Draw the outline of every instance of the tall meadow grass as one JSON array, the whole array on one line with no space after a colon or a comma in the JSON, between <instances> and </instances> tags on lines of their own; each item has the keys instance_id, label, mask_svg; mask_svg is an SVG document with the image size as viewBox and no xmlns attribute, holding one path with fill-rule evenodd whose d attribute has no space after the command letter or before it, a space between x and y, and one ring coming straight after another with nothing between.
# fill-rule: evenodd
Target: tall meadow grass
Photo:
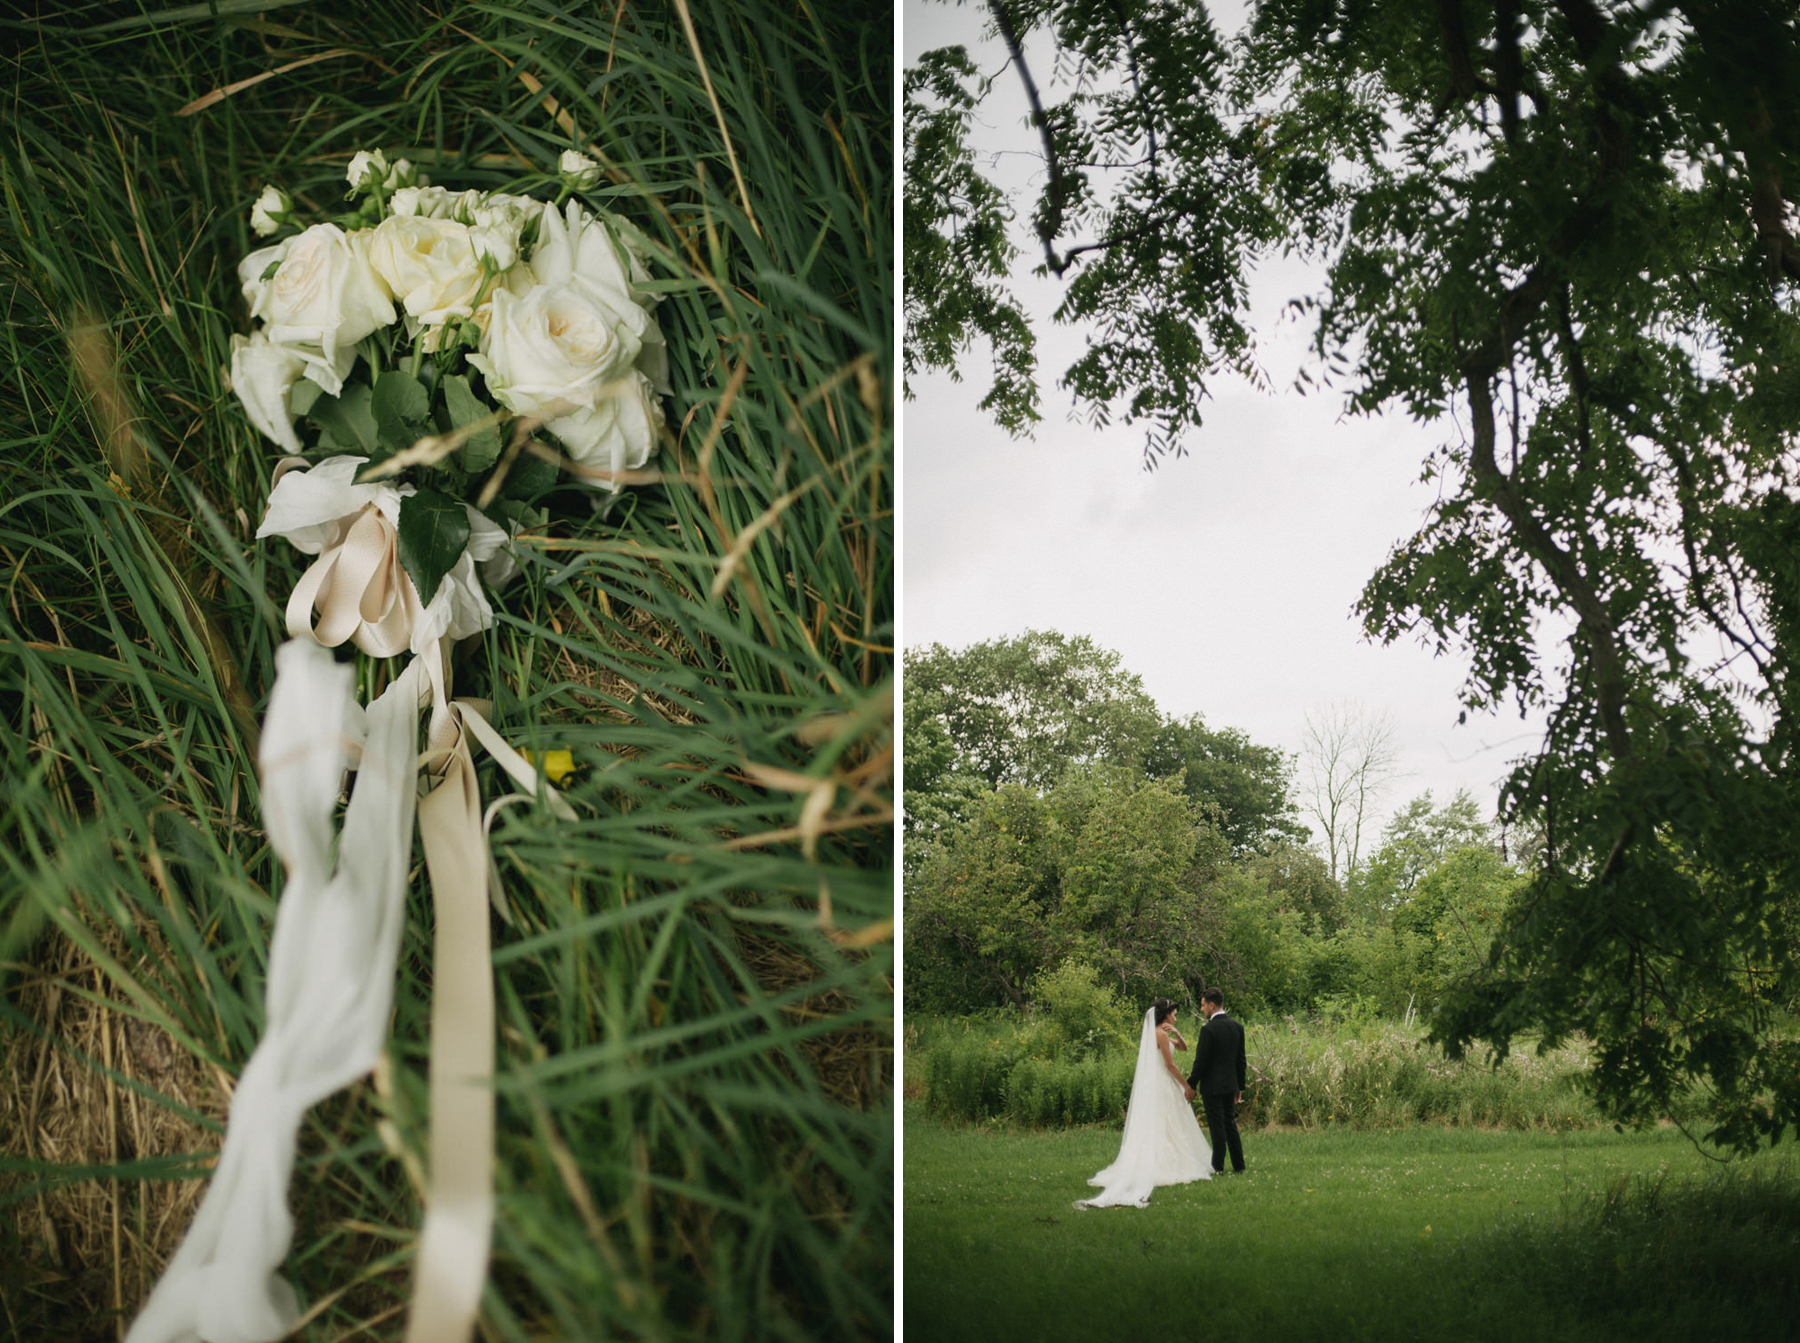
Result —
<instances>
[{"instance_id":1,"label":"tall meadow grass","mask_svg":"<svg viewBox=\"0 0 1800 1343\"><path fill-rule=\"evenodd\" d=\"M0 146L0 1221L0 1316L23 1339L113 1339L179 1240L259 1026L270 929L283 876L262 833L254 751L286 600L304 557L254 538L277 453L251 429L223 382L230 335L249 329L233 268L253 245L247 210L266 181L290 187L308 219L338 211L349 156L379 146L455 190L547 176L563 148L589 148L607 169L592 202L628 217L647 238L676 387L653 477L611 500L545 483L550 525L523 538L523 574L458 672L458 690L492 699L498 727L523 749L572 751L574 824L527 802L498 809L490 835L508 906L496 928L499 1219L482 1312L486 1339L870 1338L892 1329L893 261L892 7L746 0L221 0L213 5L41 2L0 20L9 83ZM314 1110L301 1137L290 1274L308 1308L302 1338L396 1337L409 1285L425 1151L431 908L423 879L412 884L388 1054L377 1074ZM364 661L365 696L394 669Z\"/></svg>"},{"instance_id":2,"label":"tall meadow grass","mask_svg":"<svg viewBox=\"0 0 1800 1343\"><path fill-rule=\"evenodd\" d=\"M1590 1128L1604 1123L1583 1083L1589 1057L1582 1041L1540 1053L1526 1047L1499 1061L1485 1051L1452 1061L1426 1040L1423 1027L1393 1022L1279 1021L1248 1026L1246 1044L1251 1071L1239 1122L1252 1126L1375 1128L1421 1123L1518 1129ZM927 1113L943 1120L1001 1122L1036 1127L1119 1122L1129 1100L1135 1052L1122 1041L1099 1053L1066 1050L1042 1024L997 1016L984 1018L908 1020L909 1079L916 1068Z\"/></svg>"}]
</instances>

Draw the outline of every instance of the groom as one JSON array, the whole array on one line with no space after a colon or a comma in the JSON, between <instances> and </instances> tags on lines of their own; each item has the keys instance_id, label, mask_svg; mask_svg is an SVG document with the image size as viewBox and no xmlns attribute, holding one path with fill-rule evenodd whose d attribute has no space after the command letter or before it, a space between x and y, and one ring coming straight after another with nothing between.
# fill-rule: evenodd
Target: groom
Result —
<instances>
[{"instance_id":1,"label":"groom","mask_svg":"<svg viewBox=\"0 0 1800 1343\"><path fill-rule=\"evenodd\" d=\"M1195 1063L1188 1082L1201 1096L1210 1133L1212 1169L1222 1174L1228 1146L1235 1174L1244 1172L1245 1166L1240 1136L1235 1120L1235 1107L1241 1100L1246 1078L1245 1036L1243 1028L1223 1012L1221 990L1212 987L1203 991L1201 1006L1207 1020L1198 1037Z\"/></svg>"}]
</instances>

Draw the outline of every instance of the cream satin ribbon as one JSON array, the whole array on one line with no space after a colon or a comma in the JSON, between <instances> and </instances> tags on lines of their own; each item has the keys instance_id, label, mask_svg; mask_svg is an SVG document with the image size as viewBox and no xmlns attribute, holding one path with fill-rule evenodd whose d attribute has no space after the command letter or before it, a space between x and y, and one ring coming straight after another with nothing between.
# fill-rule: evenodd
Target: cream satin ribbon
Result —
<instances>
[{"instance_id":1,"label":"cream satin ribbon","mask_svg":"<svg viewBox=\"0 0 1800 1343\"><path fill-rule=\"evenodd\" d=\"M422 652L435 701L425 765L437 784L419 802L418 818L435 907L430 1080L430 1158L426 1213L417 1251L412 1306L404 1343L465 1343L472 1335L486 1272L493 1216L494 1113L493 1070L495 1024L488 911L490 896L498 901L498 877L489 852L471 743L473 737L520 786L536 791L536 771L488 724L479 700L449 700L450 673L438 643ZM559 819L576 819L568 803L546 784L548 802Z\"/></svg>"},{"instance_id":2,"label":"cream satin ribbon","mask_svg":"<svg viewBox=\"0 0 1800 1343\"><path fill-rule=\"evenodd\" d=\"M337 525L287 605L292 641L282 646L261 750L266 826L289 874L272 934L265 1034L236 1085L227 1139L205 1198L178 1252L133 1326L126 1343L273 1343L294 1327L296 1296L278 1272L293 1237L286 1199L299 1127L309 1107L374 1068L388 1025L416 810L434 897L434 978L430 1049L430 1176L405 1343L467 1343L475 1328L494 1218L494 999L487 905L503 906L488 843L471 743L479 744L528 795L538 794L538 772L492 728L479 701L451 699L447 648L433 639L365 714L354 702L352 669L335 663L322 644L349 640L376 657L403 652L420 607L416 589L397 562L392 525L373 504ZM359 745L362 759L333 869L332 816L346 763ZM418 710L432 704L428 755L416 755ZM573 821L574 809L547 782L541 788L555 816Z\"/></svg>"},{"instance_id":3,"label":"cream satin ribbon","mask_svg":"<svg viewBox=\"0 0 1800 1343\"><path fill-rule=\"evenodd\" d=\"M406 1343L462 1343L471 1336L486 1274L493 1213L494 1094L492 1090L495 1022L487 896L489 857L481 820L478 782L459 705L434 717L433 751L441 750L439 726L454 739L437 785L420 800L418 817L435 907L430 1048L430 1159L425 1221L419 1238Z\"/></svg>"},{"instance_id":4,"label":"cream satin ribbon","mask_svg":"<svg viewBox=\"0 0 1800 1343\"><path fill-rule=\"evenodd\" d=\"M370 656L387 657L408 652L412 630L424 614L419 595L399 560L396 527L376 505L366 505L349 524L334 523L334 535L300 579L286 606L285 617L290 637L311 638L330 648L349 640ZM315 626L312 619L315 609L320 617Z\"/></svg>"}]
</instances>

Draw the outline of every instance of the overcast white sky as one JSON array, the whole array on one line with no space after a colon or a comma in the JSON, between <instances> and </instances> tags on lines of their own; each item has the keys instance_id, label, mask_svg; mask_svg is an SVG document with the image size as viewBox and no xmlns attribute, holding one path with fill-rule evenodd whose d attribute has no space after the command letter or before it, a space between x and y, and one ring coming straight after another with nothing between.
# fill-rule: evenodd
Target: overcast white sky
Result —
<instances>
[{"instance_id":1,"label":"overcast white sky","mask_svg":"<svg viewBox=\"0 0 1800 1343\"><path fill-rule=\"evenodd\" d=\"M1346 419L1335 395L1288 392L1311 328L1275 322L1285 300L1316 287L1316 277L1287 263L1267 268L1257 286L1258 328L1274 394L1225 377L1214 382L1205 429L1188 442L1189 453L1147 474L1141 467L1141 431L1121 424L1099 431L1069 417L1072 399L1053 384L1083 348L1082 332L1050 323L1059 284L1027 279L1022 286L1038 332L1045 419L1031 440L1012 440L975 408L990 382L987 351L971 351L963 383L938 374L917 380L903 412L903 640L956 647L1038 628L1085 635L1119 652L1166 714L1201 713L1211 726L1241 727L1257 742L1299 751L1305 713L1345 699L1391 715L1406 774L1386 801L1390 809L1429 786L1440 801L1467 786L1490 813L1509 762L1535 748L1540 731L1511 710L1456 726L1465 661L1406 643L1384 648L1365 639L1351 611L1363 585L1396 543L1417 531L1436 489L1418 482L1423 460L1455 427L1415 425L1398 411L1377 419ZM959 42L971 47L984 71L997 71L1005 56L996 42L981 46L985 8L906 0L902 49L909 67L923 50ZM1007 71L983 120L985 143L1006 149L997 172L1023 183L1038 165L1016 76ZM1241 18L1215 4L1215 22L1230 33ZM1037 58L1032 72L1045 83L1051 63Z\"/></svg>"}]
</instances>

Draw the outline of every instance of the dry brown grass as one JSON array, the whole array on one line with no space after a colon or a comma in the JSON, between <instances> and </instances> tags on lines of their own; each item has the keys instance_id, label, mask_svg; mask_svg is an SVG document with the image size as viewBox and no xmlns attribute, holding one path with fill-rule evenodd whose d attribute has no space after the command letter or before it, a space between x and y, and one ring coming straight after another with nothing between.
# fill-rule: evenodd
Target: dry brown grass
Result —
<instances>
[{"instance_id":1,"label":"dry brown grass","mask_svg":"<svg viewBox=\"0 0 1800 1343\"><path fill-rule=\"evenodd\" d=\"M39 939L9 996L36 1030L0 1033L0 1155L68 1165L103 1165L212 1149L219 1139L205 1127L145 1098L113 1078L123 1077L170 1098L187 1109L222 1121L230 1103L222 1079L211 1074L162 1028L135 1017L124 994L74 942L54 929ZM21 1241L37 1245L41 1258L24 1267L29 1281L65 1303L67 1339L111 1338L122 1313L141 1300L182 1236L204 1190L199 1180L129 1181L91 1179L60 1186L17 1203L13 1214ZM0 1194L37 1182L30 1174L0 1174ZM124 939L109 929L108 952L125 956ZM160 949L155 931L139 930L147 945Z\"/></svg>"},{"instance_id":2,"label":"dry brown grass","mask_svg":"<svg viewBox=\"0 0 1800 1343\"><path fill-rule=\"evenodd\" d=\"M891 1023L885 1027L866 1023L809 1037L799 1046L816 1074L825 1093L836 1102L864 1111L891 1095L894 1054ZM774 996L819 978L819 967L789 944L741 926L736 930L738 951L764 991ZM856 1001L839 987L807 997L781 1010L785 1018L795 1023L832 1018L853 1010Z\"/></svg>"},{"instance_id":3,"label":"dry brown grass","mask_svg":"<svg viewBox=\"0 0 1800 1343\"><path fill-rule=\"evenodd\" d=\"M606 612L629 632L628 639L637 643L636 649L616 634L612 637L622 653L642 653L654 648L690 666L703 666L697 652L680 632L630 600L628 594L608 590L601 582L590 580L575 584L569 598L553 609L547 622L555 632L579 639L591 637L575 613L579 605ZM643 702L668 722L690 726L697 720L681 705L641 682L578 658L565 648L555 658L554 672L572 685L596 692L593 696L579 695L585 707L617 721L629 721L629 716L613 706ZM646 560L646 568L660 569L656 562Z\"/></svg>"}]
</instances>

